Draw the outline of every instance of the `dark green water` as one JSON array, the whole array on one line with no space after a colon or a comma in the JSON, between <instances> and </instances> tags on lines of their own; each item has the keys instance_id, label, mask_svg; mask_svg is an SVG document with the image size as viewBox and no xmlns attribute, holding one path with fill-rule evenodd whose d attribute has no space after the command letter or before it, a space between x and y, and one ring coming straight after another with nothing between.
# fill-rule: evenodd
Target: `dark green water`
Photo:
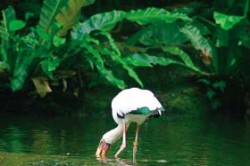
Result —
<instances>
[{"instance_id":1,"label":"dark green water","mask_svg":"<svg viewBox=\"0 0 250 166\"><path fill-rule=\"evenodd\" d=\"M72 160L76 161L77 165L131 165L132 161L132 144L134 137L134 124L128 130L127 148L120 154L121 160L114 160L113 156L120 146L121 140L112 146L108 154L109 159L106 164L96 160L94 154L102 134L116 126L112 119L107 119L99 118L94 119L90 118L74 119L70 118L38 118L16 117L10 117L2 116L0 119L0 165L5 165L14 156L17 160L10 162L14 165L20 165L19 159L22 158L22 161L28 159L27 163L32 162L28 165L56 165L56 162L60 163L61 158L69 165L75 165L70 164ZM196 120L183 119L172 121L163 118L159 119L151 119L142 125L139 140L139 147L137 157L138 162L137 165L169 165L184 166L191 165L206 166L210 165L235 166L246 166L250 165L250 124L244 121L224 119ZM46 162L46 158L50 159L50 162ZM43 161L40 161L42 155ZM24 155L25 157L19 157Z\"/></svg>"}]
</instances>

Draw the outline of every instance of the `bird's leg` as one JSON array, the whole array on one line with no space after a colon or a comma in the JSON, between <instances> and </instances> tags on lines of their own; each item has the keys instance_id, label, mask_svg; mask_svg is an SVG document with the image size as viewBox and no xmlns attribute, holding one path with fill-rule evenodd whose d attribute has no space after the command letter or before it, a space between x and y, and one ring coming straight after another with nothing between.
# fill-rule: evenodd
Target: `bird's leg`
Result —
<instances>
[{"instance_id":1,"label":"bird's leg","mask_svg":"<svg viewBox=\"0 0 250 166\"><path fill-rule=\"evenodd\" d=\"M137 124L136 130L135 139L133 146L133 163L136 163L136 155L138 144L138 138L140 126Z\"/></svg>"},{"instance_id":2,"label":"bird's leg","mask_svg":"<svg viewBox=\"0 0 250 166\"><path fill-rule=\"evenodd\" d=\"M117 152L114 157L117 158L118 158L118 155L125 149L126 145L126 128L127 130L125 119L123 121L123 127L122 125L123 129L123 136L122 143L119 150Z\"/></svg>"}]
</instances>

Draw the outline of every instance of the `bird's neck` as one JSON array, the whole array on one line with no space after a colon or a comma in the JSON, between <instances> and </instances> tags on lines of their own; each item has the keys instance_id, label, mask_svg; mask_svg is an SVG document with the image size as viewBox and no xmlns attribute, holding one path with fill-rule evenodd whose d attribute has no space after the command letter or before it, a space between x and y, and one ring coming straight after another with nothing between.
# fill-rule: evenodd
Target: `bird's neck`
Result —
<instances>
[{"instance_id":1,"label":"bird's neck","mask_svg":"<svg viewBox=\"0 0 250 166\"><path fill-rule=\"evenodd\" d=\"M116 142L117 140L121 138L123 131L123 126L121 122L117 127L107 132L103 135L102 139L106 140L104 141L110 144L112 144ZM129 124L127 124L126 129L129 127Z\"/></svg>"}]
</instances>

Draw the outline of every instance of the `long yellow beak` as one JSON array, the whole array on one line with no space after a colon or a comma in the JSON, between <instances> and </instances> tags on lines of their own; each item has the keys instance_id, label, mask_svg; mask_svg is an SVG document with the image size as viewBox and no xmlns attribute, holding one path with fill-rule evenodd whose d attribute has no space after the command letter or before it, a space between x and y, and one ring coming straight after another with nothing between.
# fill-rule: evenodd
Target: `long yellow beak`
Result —
<instances>
[{"instance_id":1,"label":"long yellow beak","mask_svg":"<svg viewBox=\"0 0 250 166\"><path fill-rule=\"evenodd\" d=\"M99 158L103 159L106 158L106 155L110 147L110 144L106 143L105 140L101 139L98 147L96 151L96 157Z\"/></svg>"}]
</instances>

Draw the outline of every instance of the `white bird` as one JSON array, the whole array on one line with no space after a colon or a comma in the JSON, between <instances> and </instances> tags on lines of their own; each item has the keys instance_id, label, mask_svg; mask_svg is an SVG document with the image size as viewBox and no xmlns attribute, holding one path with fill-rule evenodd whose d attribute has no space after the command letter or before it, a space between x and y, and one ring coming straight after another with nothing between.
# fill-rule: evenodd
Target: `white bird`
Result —
<instances>
[{"instance_id":1,"label":"white bird","mask_svg":"<svg viewBox=\"0 0 250 166\"><path fill-rule=\"evenodd\" d=\"M117 127L105 133L102 137L96 152L96 157L103 159L105 159L108 151L111 145L115 143L122 135L122 143L119 149L115 155L115 158L118 158L118 155L125 149L126 145L126 131L131 123L134 122L137 124L134 144L133 151L133 162L135 162L138 143L138 137L140 125L147 119L151 117L159 117L164 109L161 104L151 91L143 89L135 88L126 89L121 91L118 95L113 98L111 106L112 106L112 115L114 120L118 125Z\"/></svg>"}]
</instances>

